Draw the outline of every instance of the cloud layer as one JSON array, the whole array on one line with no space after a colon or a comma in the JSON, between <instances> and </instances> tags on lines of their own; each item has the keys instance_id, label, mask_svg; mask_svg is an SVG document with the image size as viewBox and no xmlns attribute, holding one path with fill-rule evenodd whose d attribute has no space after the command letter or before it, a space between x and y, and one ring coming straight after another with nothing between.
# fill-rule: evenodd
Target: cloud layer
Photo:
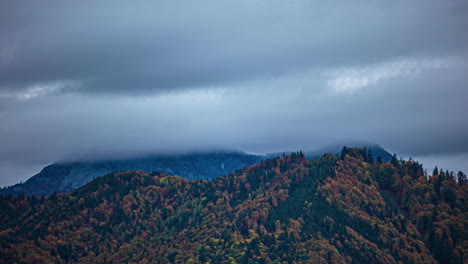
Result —
<instances>
[{"instance_id":1,"label":"cloud layer","mask_svg":"<svg viewBox=\"0 0 468 264\"><path fill-rule=\"evenodd\" d=\"M38 85L60 82L77 82L85 84L79 87L68 86L64 91L135 94L146 94L211 85L224 85L228 82L240 82L256 78L270 78L309 68L330 69L391 61L397 57L455 55L466 52L468 38L465 33L468 25L465 15L468 8L464 2L416 1L410 4L405 1L363 1L359 3L340 4L309 1L242 1L234 3L227 1L145 1L137 5L126 1L85 1L73 4L49 0L38 4L20 0L5 4L2 13L0 80L0 86L3 91L24 91Z\"/></svg>"},{"instance_id":2,"label":"cloud layer","mask_svg":"<svg viewBox=\"0 0 468 264\"><path fill-rule=\"evenodd\" d=\"M0 167L0 185L24 180L42 165L65 158L79 158L103 155L126 155L157 151L161 152L216 148L235 148L257 153L290 149L312 149L334 141L351 140L373 141L398 153L415 156L438 155L465 155L468 151L467 85L468 37L466 33L468 4L461 1L361 1L357 3L298 1L145 1L138 4L125 1L82 1L75 3L48 0L34 3L20 0L1 4L0 13Z\"/></svg>"}]
</instances>

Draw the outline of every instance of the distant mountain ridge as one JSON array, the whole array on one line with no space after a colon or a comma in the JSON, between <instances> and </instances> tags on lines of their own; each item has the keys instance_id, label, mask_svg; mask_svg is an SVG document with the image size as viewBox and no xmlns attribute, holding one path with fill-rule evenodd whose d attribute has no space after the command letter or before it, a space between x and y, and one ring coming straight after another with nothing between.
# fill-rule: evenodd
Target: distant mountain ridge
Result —
<instances>
[{"instance_id":1,"label":"distant mountain ridge","mask_svg":"<svg viewBox=\"0 0 468 264\"><path fill-rule=\"evenodd\" d=\"M261 161L264 157L240 152L214 152L210 153L204 153L173 155L151 155L139 158L135 158L123 160L99 161L91 162L85 161L73 162L55 163L45 167L42 171L21 184L17 184L0 190L0 194L22 194L38 196L47 195L54 193L68 193L80 187L96 178L115 172L131 170L136 171L152 172L156 171L171 175L177 175L191 180L200 179L210 180L241 168L252 165Z\"/></svg>"},{"instance_id":2,"label":"distant mountain ridge","mask_svg":"<svg viewBox=\"0 0 468 264\"><path fill-rule=\"evenodd\" d=\"M255 155L237 151L225 151L206 152L186 154L152 155L136 158L131 158L119 160L83 161L59 162L47 166L40 172L23 183L0 189L0 194L21 194L39 196L47 196L53 193L67 193L73 191L96 178L112 173L129 170L136 171L152 172L156 171L170 175L177 175L192 180L198 179L211 180L215 178L254 164L266 159L282 156L283 152L273 153L262 155ZM326 153L339 154L343 146L352 147L365 147L371 150L375 161L379 155L385 161L390 161L392 155L377 144L365 143L339 143L314 150L305 152L307 159L317 158Z\"/></svg>"}]
</instances>

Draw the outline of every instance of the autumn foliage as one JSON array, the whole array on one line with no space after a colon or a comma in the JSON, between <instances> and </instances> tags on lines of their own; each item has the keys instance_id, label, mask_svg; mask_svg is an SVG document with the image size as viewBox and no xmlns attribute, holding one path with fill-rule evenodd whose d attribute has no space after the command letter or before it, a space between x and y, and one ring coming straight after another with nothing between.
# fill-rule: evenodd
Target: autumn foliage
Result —
<instances>
[{"instance_id":1,"label":"autumn foliage","mask_svg":"<svg viewBox=\"0 0 468 264\"><path fill-rule=\"evenodd\" d=\"M159 173L127 172L111 174L97 179L70 194L53 195L49 197L4 196L0 198L0 263L7 263L416 263L467 263L468 259L468 183L458 181L449 173L443 172L432 177L426 176L420 164L414 161L372 162L360 149L345 149L340 156L328 154L309 162L301 152L279 158L270 159L211 181L200 180L192 181Z\"/></svg>"}]
</instances>

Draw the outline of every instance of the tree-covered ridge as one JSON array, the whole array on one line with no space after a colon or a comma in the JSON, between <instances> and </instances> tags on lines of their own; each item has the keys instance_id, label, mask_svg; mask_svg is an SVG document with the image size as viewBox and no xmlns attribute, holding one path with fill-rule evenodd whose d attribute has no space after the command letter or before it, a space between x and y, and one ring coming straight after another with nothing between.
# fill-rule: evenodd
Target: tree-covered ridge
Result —
<instances>
[{"instance_id":1,"label":"tree-covered ridge","mask_svg":"<svg viewBox=\"0 0 468 264\"><path fill-rule=\"evenodd\" d=\"M0 202L0 262L7 263L97 263L346 263L467 263L468 215L466 196L468 189L467 180L456 181L454 175L443 172L433 177L425 176L421 165L411 160L405 161L394 159L390 162L374 162L364 150L344 148L340 156L330 154L308 162L301 152L279 158L270 159L210 181L200 180L192 181L159 173L129 172L111 174L93 181L72 193L44 198L4 196Z\"/></svg>"},{"instance_id":2,"label":"tree-covered ridge","mask_svg":"<svg viewBox=\"0 0 468 264\"><path fill-rule=\"evenodd\" d=\"M41 172L28 179L26 182L0 188L0 195L5 194L41 196L48 196L54 193L69 193L97 178L108 174L127 170L150 172L158 171L168 175L177 175L192 180L202 179L209 180L225 175L232 171L255 164L263 160L279 156L283 152L263 155L255 155L233 150L224 150L181 154L153 154L145 156L122 159L116 159L89 161L84 160L61 162L54 163L43 168ZM357 146L370 150L375 160L380 159L384 161L390 161L392 155L379 145L370 143L357 143L347 142L352 146ZM314 159L320 157L325 153L339 153L342 145L334 144L329 146L304 153L308 159Z\"/></svg>"},{"instance_id":3,"label":"tree-covered ridge","mask_svg":"<svg viewBox=\"0 0 468 264\"><path fill-rule=\"evenodd\" d=\"M52 164L46 167L40 172L23 183L16 184L8 187L0 188L0 194L21 194L37 196L47 196L53 193L68 193L73 191L93 180L99 177L112 173L130 170L150 172L157 171L170 175L177 175L192 180L200 179L211 180L214 178L225 175L231 171L255 164L264 159L264 157L235 151L216 151L214 152L205 152L186 154L171 154L151 155L135 158L111 160L88 161L60 162Z\"/></svg>"}]
</instances>

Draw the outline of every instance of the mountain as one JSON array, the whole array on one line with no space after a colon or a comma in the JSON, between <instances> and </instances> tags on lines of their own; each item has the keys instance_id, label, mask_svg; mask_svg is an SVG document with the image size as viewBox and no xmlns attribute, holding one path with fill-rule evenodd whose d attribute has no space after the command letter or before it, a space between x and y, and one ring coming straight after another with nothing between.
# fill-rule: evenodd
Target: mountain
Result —
<instances>
[{"instance_id":1,"label":"mountain","mask_svg":"<svg viewBox=\"0 0 468 264\"><path fill-rule=\"evenodd\" d=\"M241 168L252 165L267 158L272 158L283 155L280 153L266 154L266 156L260 155L252 155L241 152L229 151L215 152L197 153L181 155L151 155L139 158L117 160L99 161L91 161L63 162L55 163L46 167L39 173L29 179L25 182L1 189L0 194L20 194L40 196L55 193L65 193L70 192L80 187L94 179L110 173L128 170L149 172L158 171L170 175L177 175L191 180L198 179L210 180ZM312 151L307 151L306 155L308 159L319 157L326 153L340 153L343 146L354 147L360 147L370 149L375 160L380 156L383 161L390 161L393 156L377 144L365 143L346 143L342 142Z\"/></svg>"},{"instance_id":2,"label":"mountain","mask_svg":"<svg viewBox=\"0 0 468 264\"><path fill-rule=\"evenodd\" d=\"M205 153L199 153L179 155L150 155L145 157L121 160L100 161L88 162L83 161L77 162L55 163L46 167L39 173L29 179L24 183L11 186L0 190L0 194L22 194L39 196L44 195L49 195L53 193L65 193L70 192L97 178L110 173L128 170L135 170L149 172L157 171L171 175L176 175L181 176L190 180L199 179L209 180L247 166L249 166L261 161L264 157L238 152L209 152Z\"/></svg>"},{"instance_id":3,"label":"mountain","mask_svg":"<svg viewBox=\"0 0 468 264\"><path fill-rule=\"evenodd\" d=\"M468 183L463 172L457 181L452 173L441 172L431 178L425 175L421 164L411 160L406 161L394 159L390 162L373 162L362 155L363 150L349 148L338 155L329 154L308 161L303 153L297 153L264 161L210 181L202 180L191 181L181 177L169 176L158 172L150 173L129 171L110 174L96 179L69 194L59 194L48 197L0 196L0 263L270 263L468 263Z\"/></svg>"}]
</instances>

